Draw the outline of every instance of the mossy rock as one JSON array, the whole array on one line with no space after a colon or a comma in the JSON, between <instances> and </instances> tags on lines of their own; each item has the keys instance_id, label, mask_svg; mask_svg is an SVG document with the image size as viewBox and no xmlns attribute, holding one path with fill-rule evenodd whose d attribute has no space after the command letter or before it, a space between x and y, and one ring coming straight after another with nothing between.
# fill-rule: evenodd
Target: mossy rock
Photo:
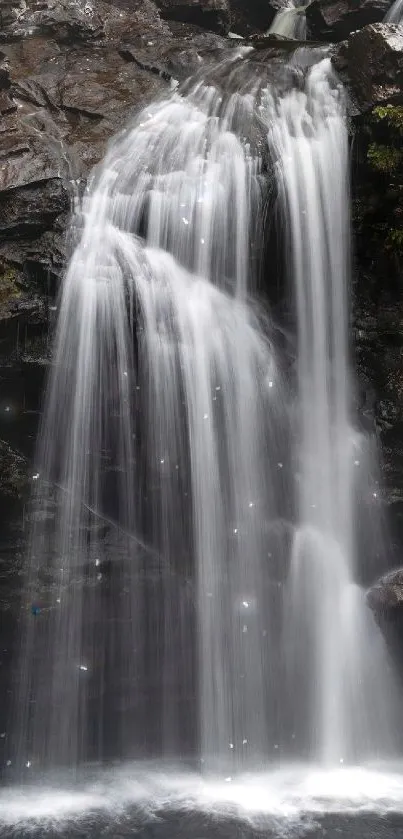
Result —
<instances>
[{"instance_id":1,"label":"mossy rock","mask_svg":"<svg viewBox=\"0 0 403 839\"><path fill-rule=\"evenodd\" d=\"M22 291L19 282L19 271L9 266L2 266L0 263L0 306L2 306L13 300L20 299L22 294Z\"/></svg>"}]
</instances>

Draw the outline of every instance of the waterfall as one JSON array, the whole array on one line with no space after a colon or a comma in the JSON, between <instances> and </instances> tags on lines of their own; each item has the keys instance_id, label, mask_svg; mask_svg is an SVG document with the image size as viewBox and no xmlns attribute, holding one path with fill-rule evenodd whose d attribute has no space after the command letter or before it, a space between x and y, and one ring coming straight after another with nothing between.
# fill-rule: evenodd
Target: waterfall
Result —
<instances>
[{"instance_id":1,"label":"waterfall","mask_svg":"<svg viewBox=\"0 0 403 839\"><path fill-rule=\"evenodd\" d=\"M31 588L45 563L52 594L47 615L30 627L26 643L23 689L31 702L20 730L44 765L74 764L88 756L88 732L97 717L92 754L104 753L104 728L113 729L118 755L158 752L178 754L184 748L182 716L189 716L189 699L194 699L193 672L197 659L201 750L204 760L237 762L267 752L271 687L263 665L270 644L270 614L264 613L267 596L267 522L276 517L277 430L283 409L281 380L271 340L271 325L248 301L256 270L264 189L259 152L241 134L253 126L254 95L249 92L224 96L214 86L198 82L186 96L178 94L149 106L111 148L84 203L82 235L65 278L38 457L42 510L58 492L54 517L33 529L31 552ZM104 693L112 669L115 693L131 710L123 715ZM118 526L117 544L110 545L98 534L105 520ZM197 644L192 642L193 610L196 614ZM104 563L112 558L111 569L105 574ZM157 735L149 730L152 715ZM150 681L160 686L150 694Z\"/></svg>"},{"instance_id":2,"label":"waterfall","mask_svg":"<svg viewBox=\"0 0 403 839\"><path fill-rule=\"evenodd\" d=\"M391 746L389 736L393 730L393 690L386 649L357 582L356 553L356 530L358 517L355 472L367 470L364 442L352 424L348 344L348 286L350 271L348 160L348 142L343 91L332 74L330 62L327 58L310 69L303 90L294 90L276 101L268 90L266 102L269 144L274 158L287 242L289 276L295 291L298 339L298 395L295 432L298 468L296 479L298 514L287 592L288 616L285 632L285 656L289 656L290 690L294 696L305 677L307 705L300 696L294 711L296 727L307 725L308 752L317 759L333 762L375 754Z\"/></svg>"},{"instance_id":3,"label":"waterfall","mask_svg":"<svg viewBox=\"0 0 403 839\"><path fill-rule=\"evenodd\" d=\"M306 40L306 19L305 12L306 6L299 3L286 6L277 12L268 32L268 34L275 34L287 38L299 40Z\"/></svg>"},{"instance_id":4,"label":"waterfall","mask_svg":"<svg viewBox=\"0 0 403 839\"><path fill-rule=\"evenodd\" d=\"M403 16L403 4L402 0L395 0L386 14L383 20L388 23L400 24L402 20Z\"/></svg>"},{"instance_id":5,"label":"waterfall","mask_svg":"<svg viewBox=\"0 0 403 839\"><path fill-rule=\"evenodd\" d=\"M252 50L241 50L168 97L150 104L113 143L89 186L76 227L78 243L63 281L54 351L39 442L37 491L32 518L27 588L30 603L23 635L17 746L21 760L49 768L97 758L200 755L204 768L217 770L260 766L277 755L282 736L289 751L331 761L380 752L388 741L387 696L392 696L382 643L355 575L355 462L361 438L352 425L347 329L349 263L348 148L343 92L321 54L296 53L289 64L254 61ZM276 231L287 247L289 280L295 291L298 335L296 401L291 403L292 375L286 383L275 327L256 295L262 273L277 270L265 224L276 192L284 227ZM295 505L292 498L292 474L298 460Z\"/></svg>"}]
</instances>

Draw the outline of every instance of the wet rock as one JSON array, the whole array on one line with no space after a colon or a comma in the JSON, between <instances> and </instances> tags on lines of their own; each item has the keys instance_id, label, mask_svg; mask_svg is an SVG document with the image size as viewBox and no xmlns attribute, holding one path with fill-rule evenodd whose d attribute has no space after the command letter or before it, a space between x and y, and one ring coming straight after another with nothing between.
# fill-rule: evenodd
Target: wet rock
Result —
<instances>
[{"instance_id":1,"label":"wet rock","mask_svg":"<svg viewBox=\"0 0 403 839\"><path fill-rule=\"evenodd\" d=\"M12 168L14 160L22 178L31 179L33 174L28 171L28 155L35 151L31 165L43 166L45 158L54 161L66 188L68 184L88 174L89 169L103 156L107 141L130 119L130 113L144 105L165 88L166 83L154 74L144 70L113 48L104 49L98 46L67 47L42 38L33 38L16 45L6 45L4 49L10 61L10 87L9 94L19 107L15 123L4 133L2 155L7 169ZM25 159L17 161L11 151L10 144L15 145L25 136Z\"/></svg>"},{"instance_id":2,"label":"wet rock","mask_svg":"<svg viewBox=\"0 0 403 839\"><path fill-rule=\"evenodd\" d=\"M332 59L335 67L348 86L360 112L365 112L378 105L389 103L399 103L403 101L403 29L397 25L377 23L368 26L361 30L354 33L336 49Z\"/></svg>"},{"instance_id":3,"label":"wet rock","mask_svg":"<svg viewBox=\"0 0 403 839\"><path fill-rule=\"evenodd\" d=\"M370 24L382 21L390 6L390 0L352 0L315 0L306 8L306 15L309 38L330 41L339 41L347 38L349 34Z\"/></svg>"},{"instance_id":4,"label":"wet rock","mask_svg":"<svg viewBox=\"0 0 403 839\"><path fill-rule=\"evenodd\" d=\"M4 30L8 26L15 24L23 17L27 9L27 3L23 0L2 0L2 4L0 10L0 28Z\"/></svg>"},{"instance_id":5,"label":"wet rock","mask_svg":"<svg viewBox=\"0 0 403 839\"><path fill-rule=\"evenodd\" d=\"M32 36L40 36L54 39L59 43L71 44L76 42L83 43L121 40L124 35L136 31L145 35L156 29L164 30L157 8L151 0L133 0L133 3L121 6L99 0L95 3L91 0L80 2L76 0L44 0L40 3L35 0L28 0L18 15L8 16L0 34L0 41L12 41Z\"/></svg>"},{"instance_id":6,"label":"wet rock","mask_svg":"<svg viewBox=\"0 0 403 839\"><path fill-rule=\"evenodd\" d=\"M183 21L189 23L198 25L217 32L224 33L228 32L230 27L230 12L228 0L158 0L158 4L163 17L169 20Z\"/></svg>"},{"instance_id":7,"label":"wet rock","mask_svg":"<svg viewBox=\"0 0 403 839\"><path fill-rule=\"evenodd\" d=\"M38 314L43 315L44 309L44 305L43 300L39 297L33 297L32 293L27 288L25 283L21 281L18 269L14 268L9 264L2 261L0 256L0 321L3 322L8 319L18 317L22 314L26 315Z\"/></svg>"},{"instance_id":8,"label":"wet rock","mask_svg":"<svg viewBox=\"0 0 403 839\"><path fill-rule=\"evenodd\" d=\"M0 51L0 90L8 89L10 85L9 78L9 63L7 57L4 53Z\"/></svg>"},{"instance_id":9,"label":"wet rock","mask_svg":"<svg viewBox=\"0 0 403 839\"><path fill-rule=\"evenodd\" d=\"M27 461L22 455L12 449L12 447L6 442L0 439L0 496L6 496L14 498L19 498L27 489L29 481L27 470Z\"/></svg>"},{"instance_id":10,"label":"wet rock","mask_svg":"<svg viewBox=\"0 0 403 839\"><path fill-rule=\"evenodd\" d=\"M231 31L246 37L256 34L263 34L267 32L271 25L278 11L287 6L287 0L254 0L246 5L244 0L230 0L230 6L231 14L230 23Z\"/></svg>"},{"instance_id":11,"label":"wet rock","mask_svg":"<svg viewBox=\"0 0 403 839\"><path fill-rule=\"evenodd\" d=\"M371 588L368 592L367 597L368 603L375 613L380 613L391 612L399 608L403 609L403 569L399 568L380 578Z\"/></svg>"},{"instance_id":12,"label":"wet rock","mask_svg":"<svg viewBox=\"0 0 403 839\"><path fill-rule=\"evenodd\" d=\"M170 37L162 36L154 37L151 42L144 41L131 43L127 41L120 47L120 53L126 61L133 61L142 69L154 74L167 81L175 80L182 81L199 70L205 64L220 58L225 50L228 50L228 43L225 38L196 26L177 21L170 23Z\"/></svg>"}]
</instances>

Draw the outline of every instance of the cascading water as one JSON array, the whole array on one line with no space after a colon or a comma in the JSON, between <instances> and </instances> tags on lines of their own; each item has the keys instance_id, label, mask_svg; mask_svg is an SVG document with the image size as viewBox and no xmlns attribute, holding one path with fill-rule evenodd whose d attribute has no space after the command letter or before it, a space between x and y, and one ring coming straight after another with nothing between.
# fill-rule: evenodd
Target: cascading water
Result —
<instances>
[{"instance_id":1,"label":"cascading water","mask_svg":"<svg viewBox=\"0 0 403 839\"><path fill-rule=\"evenodd\" d=\"M256 766L274 755L286 728L287 749L334 761L349 756L349 744L358 740L353 756L379 751L387 741L388 726L360 724L364 712L385 719L390 683L375 649L382 644L354 579L355 505L353 482L355 451L347 378L348 156L343 97L326 60L310 67L321 55L294 57L288 66L253 64L247 52L234 54L206 77L146 109L110 149L84 201L81 236L64 283L38 457L39 485L32 529L28 587L31 602L45 598L39 617L29 616L24 637L18 727L20 760L48 766L75 765L90 757L180 755L198 748L207 768ZM297 302L298 338L298 483L297 524L287 582L291 511L289 409L270 323L251 299L265 252L263 221L273 193L270 158L274 166Z\"/></svg>"},{"instance_id":2,"label":"cascading water","mask_svg":"<svg viewBox=\"0 0 403 839\"><path fill-rule=\"evenodd\" d=\"M403 20L403 0L395 0L388 11L385 16L384 21L388 23L400 24Z\"/></svg>"},{"instance_id":3,"label":"cascading water","mask_svg":"<svg viewBox=\"0 0 403 839\"><path fill-rule=\"evenodd\" d=\"M389 736L394 729L394 694L386 649L357 582L356 544L357 504L355 472L367 472L365 443L352 425L348 348L348 284L350 269L348 163L348 142L343 91L332 76L330 61L325 60L312 67L303 90L293 90L279 100L267 93L268 140L274 157L287 241L289 277L295 288L298 340L298 396L296 415L298 516L286 595L287 615L285 655L289 657L290 692L294 696L302 680L308 680L307 703L298 702L293 711L296 729L306 724L308 753L321 761L332 762L381 753L392 746Z\"/></svg>"},{"instance_id":4,"label":"cascading water","mask_svg":"<svg viewBox=\"0 0 403 839\"><path fill-rule=\"evenodd\" d=\"M142 697L152 679L160 679L163 695L155 726L160 730L157 751L178 753L183 747L180 696L192 694L192 658L198 657L201 749L205 759L220 760L232 753L234 761L267 752L271 687L263 666L270 640L270 617L264 610L267 556L267 521L276 517L272 473L278 471L275 435L283 399L269 334L246 301L258 249L263 186L259 154L240 134L253 120L254 91L222 97L215 87L198 83L187 96L177 95L151 106L110 150L84 206L83 233L65 279L39 455L42 507L59 487L58 509L50 524L33 529L31 565L34 578L46 555L53 596L47 617L30 628L25 653L23 738L45 765L74 764L88 754L86 743L92 694L103 697L105 675L112 666L115 679L125 679L124 698L135 705L124 730L116 733L118 754L153 748L147 738L147 704L158 695ZM106 513L114 519L121 540L108 577L114 581L111 597L103 596L105 543L98 535ZM192 613L172 583L172 574L193 578L198 644L191 646ZM161 575L168 569L159 594L146 592L142 576ZM102 746L103 726L116 726L112 714L102 723L102 697L96 739Z\"/></svg>"},{"instance_id":5,"label":"cascading water","mask_svg":"<svg viewBox=\"0 0 403 839\"><path fill-rule=\"evenodd\" d=\"M299 3L286 5L284 8L277 12L268 32L268 34L275 34L287 38L299 40L306 40L306 18L305 11L306 7L303 3Z\"/></svg>"}]
</instances>

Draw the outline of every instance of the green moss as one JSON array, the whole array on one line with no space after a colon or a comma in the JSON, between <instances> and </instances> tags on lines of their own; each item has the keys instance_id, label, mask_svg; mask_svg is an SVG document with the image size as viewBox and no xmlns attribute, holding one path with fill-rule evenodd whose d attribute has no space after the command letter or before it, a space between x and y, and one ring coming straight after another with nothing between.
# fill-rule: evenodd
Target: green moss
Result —
<instances>
[{"instance_id":1,"label":"green moss","mask_svg":"<svg viewBox=\"0 0 403 839\"><path fill-rule=\"evenodd\" d=\"M380 122L385 121L390 128L395 129L398 133L403 135L403 106L395 106L390 104L382 107L377 107L373 110L372 114L375 120Z\"/></svg>"},{"instance_id":2,"label":"green moss","mask_svg":"<svg viewBox=\"0 0 403 839\"><path fill-rule=\"evenodd\" d=\"M403 255L403 229L393 229L389 230L387 235L385 244L388 249L400 255Z\"/></svg>"},{"instance_id":3,"label":"green moss","mask_svg":"<svg viewBox=\"0 0 403 839\"><path fill-rule=\"evenodd\" d=\"M0 304L3 304L12 298L19 298L21 295L21 290L18 284L18 272L9 266L2 271L0 271Z\"/></svg>"},{"instance_id":4,"label":"green moss","mask_svg":"<svg viewBox=\"0 0 403 839\"><path fill-rule=\"evenodd\" d=\"M403 160L403 155L400 150L391 146L375 143L371 143L368 149L367 156L369 162L378 172L387 173L396 172Z\"/></svg>"}]
</instances>

